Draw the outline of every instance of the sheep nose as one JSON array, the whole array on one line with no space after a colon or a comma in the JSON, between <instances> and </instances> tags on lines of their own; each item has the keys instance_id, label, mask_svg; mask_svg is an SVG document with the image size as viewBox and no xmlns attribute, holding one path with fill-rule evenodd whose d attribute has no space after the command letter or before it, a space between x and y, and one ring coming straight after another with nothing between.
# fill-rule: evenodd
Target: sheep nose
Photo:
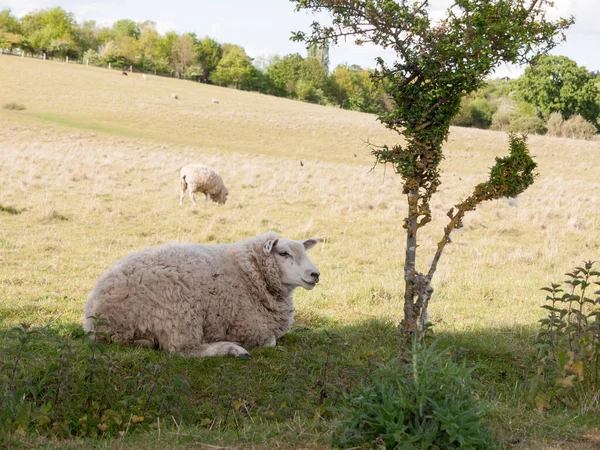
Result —
<instances>
[{"instance_id":1,"label":"sheep nose","mask_svg":"<svg viewBox=\"0 0 600 450\"><path fill-rule=\"evenodd\" d=\"M319 271L313 271L315 272L311 272L310 276L317 282L319 281L320 273Z\"/></svg>"}]
</instances>

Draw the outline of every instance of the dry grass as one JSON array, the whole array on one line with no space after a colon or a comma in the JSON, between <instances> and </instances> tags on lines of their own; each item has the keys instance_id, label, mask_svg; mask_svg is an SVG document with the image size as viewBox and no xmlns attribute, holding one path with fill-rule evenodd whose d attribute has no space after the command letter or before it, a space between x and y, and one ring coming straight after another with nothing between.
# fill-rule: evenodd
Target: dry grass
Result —
<instances>
[{"instance_id":1,"label":"dry grass","mask_svg":"<svg viewBox=\"0 0 600 450\"><path fill-rule=\"evenodd\" d=\"M375 167L362 141L393 142L393 136L376 123L374 116L193 83L153 77L121 77L119 72L0 55L0 85L12 87L0 91L0 104L10 100L28 104L26 112L1 111L0 204L20 210L20 215L0 211L0 309L4 314L0 326L23 322L42 324L63 313L61 321L80 322L84 301L99 275L118 258L142 247L171 241L230 242L272 230L288 238L316 237L322 240L311 256L323 275L318 289L296 293L299 322L355 324L372 317L399 321L401 310L404 200L399 177L381 167ZM485 205L467 217L464 228L455 233L435 277L431 313L439 332L498 331L499 340L507 330L534 325L541 316L542 287L582 261L599 258L600 198L600 143L531 136L529 143L541 174L533 187L518 199L516 206L504 200ZM485 178L488 166L507 149L508 137L500 132L454 128L447 143L442 187L433 201L434 222L422 231L421 268L429 263L446 219L445 212ZM184 163L202 162L219 170L230 190L229 202L223 207L201 203L194 209L186 196L183 208L178 205L178 170Z\"/></svg>"}]
</instances>

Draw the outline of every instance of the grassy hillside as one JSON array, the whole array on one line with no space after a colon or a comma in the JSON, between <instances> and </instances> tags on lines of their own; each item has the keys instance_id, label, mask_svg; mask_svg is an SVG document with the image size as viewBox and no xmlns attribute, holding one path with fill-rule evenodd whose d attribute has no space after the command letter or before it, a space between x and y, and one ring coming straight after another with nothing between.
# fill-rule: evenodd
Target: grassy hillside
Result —
<instances>
[{"instance_id":1,"label":"grassy hillside","mask_svg":"<svg viewBox=\"0 0 600 450\"><path fill-rule=\"evenodd\" d=\"M222 419L216 430L192 421L157 436L156 429L133 432L113 447L192 447L195 441L237 446L276 447L325 447L336 417L316 414L323 374L320 360L333 346L338 389L352 389L373 365L396 353L393 326L401 317L404 200L400 181L390 168L374 167L365 142L392 143L395 137L375 121L375 116L194 83L136 74L0 55L0 250L0 331L23 322L41 327L59 317L48 329L61 339L79 343L83 303L98 277L115 261L133 250L165 242L231 242L271 230L290 238L316 237L322 241L310 254L322 274L322 283L313 291L296 291L297 326L310 331L294 330L277 349L255 349L250 363L228 359L196 361L176 359L176 369L190 380L200 406L219 380L234 381L249 369L253 378L249 392L237 393L251 405L247 417ZM490 421L500 439L516 448L594 448L593 433L598 433L598 422L585 413L571 423L572 410L540 416L523 405L522 387L531 354L531 344L544 295L539 289L586 259L599 259L600 199L600 143L531 136L529 143L540 173L535 185L515 202L501 201L484 205L466 218L464 228L455 233L434 279L435 292L430 310L436 333L445 344L456 346L469 362L483 365L477 373L494 408ZM429 263L445 222L447 210L486 177L487 168L508 149L506 134L455 127L446 145L442 187L432 204L435 221L423 230L421 267ZM189 162L203 162L219 170L231 192L226 206L178 204L178 169ZM115 347L116 355L144 362L165 358L161 352ZM284 401L279 398L288 374L307 380ZM26 106L24 111L4 110L1 106L13 102ZM43 365L44 349L32 353ZM284 413L267 414L285 402ZM25 435L24 442L36 443L35 434ZM69 446L92 445L74 441Z\"/></svg>"}]
</instances>

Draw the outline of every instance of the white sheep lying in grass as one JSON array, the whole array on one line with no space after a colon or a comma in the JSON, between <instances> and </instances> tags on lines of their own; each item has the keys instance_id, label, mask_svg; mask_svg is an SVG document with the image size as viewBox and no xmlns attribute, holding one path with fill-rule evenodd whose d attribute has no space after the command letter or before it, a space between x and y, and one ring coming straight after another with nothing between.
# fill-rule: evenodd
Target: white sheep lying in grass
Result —
<instances>
[{"instance_id":1,"label":"white sheep lying in grass","mask_svg":"<svg viewBox=\"0 0 600 450\"><path fill-rule=\"evenodd\" d=\"M189 195L193 204L197 205L194 195L197 191L205 195L206 202L208 205L209 198L216 203L222 204L226 203L229 192L221 177L217 172L210 168L201 164L191 164L183 167L180 172L180 205L182 205L185 191L189 189Z\"/></svg>"},{"instance_id":2,"label":"white sheep lying in grass","mask_svg":"<svg viewBox=\"0 0 600 450\"><path fill-rule=\"evenodd\" d=\"M242 346L271 346L292 327L294 310L292 294L298 285L310 291L318 282L320 273L304 252L317 244L315 239L300 241L278 238L272 232L237 243L209 245L189 244L169 244L148 248L125 257L101 276L85 304L83 328L87 332L106 333L112 342L131 343L148 347L159 347L185 356L200 357L231 355L249 358L248 352ZM103 334L97 334L96 339L103 339Z\"/></svg>"}]
</instances>

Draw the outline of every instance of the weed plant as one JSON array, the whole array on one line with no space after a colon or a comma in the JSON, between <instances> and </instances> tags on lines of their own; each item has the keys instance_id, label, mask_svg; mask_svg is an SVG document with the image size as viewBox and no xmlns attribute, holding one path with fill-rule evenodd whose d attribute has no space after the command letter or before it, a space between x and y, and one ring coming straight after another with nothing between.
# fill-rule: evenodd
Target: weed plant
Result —
<instances>
[{"instance_id":1,"label":"weed plant","mask_svg":"<svg viewBox=\"0 0 600 450\"><path fill-rule=\"evenodd\" d=\"M475 396L471 377L473 369L452 361L445 352L437 349L435 345L418 348L414 343L412 353L406 363L396 359L378 369L372 374L372 378L353 394L348 406L343 409L350 417L333 435L334 446L345 448L368 444L377 448L396 449L452 449L456 448L487 449L497 448L489 430L483 422L486 410Z\"/></svg>"},{"instance_id":2,"label":"weed plant","mask_svg":"<svg viewBox=\"0 0 600 450\"><path fill-rule=\"evenodd\" d=\"M600 272L594 269L595 262L587 261L583 265L566 274L566 291L558 284L553 283L541 289L549 293L546 297L547 303L541 307L548 311L548 316L540 320L540 329L536 343L537 355L536 374L532 377L528 401L540 411L556 406L568 406L577 408L581 413L600 411L600 291L594 291L600 284Z\"/></svg>"}]
</instances>

